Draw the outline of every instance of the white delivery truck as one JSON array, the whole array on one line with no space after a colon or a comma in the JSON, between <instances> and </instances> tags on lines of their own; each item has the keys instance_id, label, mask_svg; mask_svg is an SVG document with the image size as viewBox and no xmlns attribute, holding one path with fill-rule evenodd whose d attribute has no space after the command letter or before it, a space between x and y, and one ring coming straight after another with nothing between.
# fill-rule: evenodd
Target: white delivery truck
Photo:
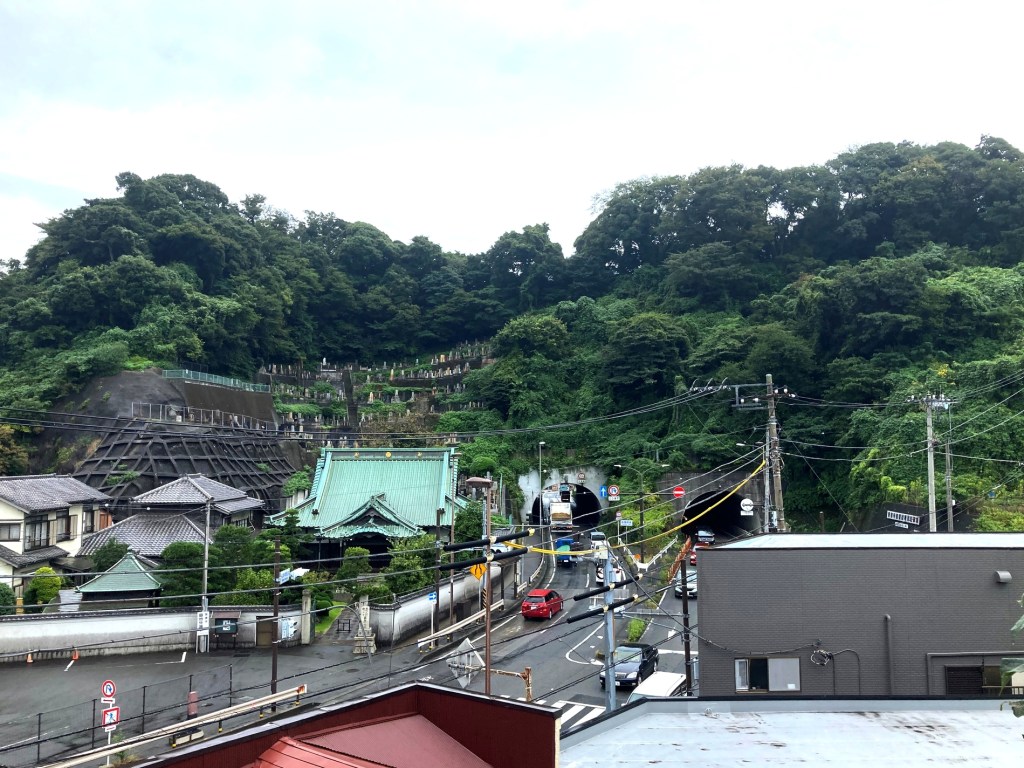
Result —
<instances>
[{"instance_id":1,"label":"white delivery truck","mask_svg":"<svg viewBox=\"0 0 1024 768\"><path fill-rule=\"evenodd\" d=\"M573 518L571 506L569 502L551 502L549 507L550 513L550 522L552 534L573 532Z\"/></svg>"}]
</instances>

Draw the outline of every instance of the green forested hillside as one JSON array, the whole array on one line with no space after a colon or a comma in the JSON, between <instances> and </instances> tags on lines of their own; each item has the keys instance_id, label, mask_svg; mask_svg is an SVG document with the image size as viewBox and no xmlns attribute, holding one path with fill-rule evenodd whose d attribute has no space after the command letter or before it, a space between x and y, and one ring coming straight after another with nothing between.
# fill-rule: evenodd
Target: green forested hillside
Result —
<instances>
[{"instance_id":1,"label":"green forested hillside","mask_svg":"<svg viewBox=\"0 0 1024 768\"><path fill-rule=\"evenodd\" d=\"M1024 411L1021 308L1024 291L1024 164L1020 151L997 138L983 137L978 146L875 144L849 151L820 166L787 169L728 167L623 183L609 193L568 259L540 224L503 234L485 254L448 253L424 236L398 243L370 224L307 211L301 219L267 207L261 194L233 203L212 183L189 176L119 174L120 197L91 201L43 225L47 236L0 277L0 407L43 410L93 377L129 367L201 364L212 372L248 378L263 363L397 360L448 348L462 340L491 338L499 362L469 376L460 397L487 409L446 414L443 431L485 432L466 450L471 461L520 472L534 461L538 436L553 450L607 465L641 458L709 469L731 461L764 436L764 414L731 408L731 391L690 393L691 385L764 383L766 373L793 395L780 406L789 522L818 526L820 510L836 525L883 501L922 501L924 476L924 413L907 398L942 393L955 400L935 428L955 457L954 490L964 509L1016 512L1024 447L1019 414Z\"/></svg>"}]
</instances>

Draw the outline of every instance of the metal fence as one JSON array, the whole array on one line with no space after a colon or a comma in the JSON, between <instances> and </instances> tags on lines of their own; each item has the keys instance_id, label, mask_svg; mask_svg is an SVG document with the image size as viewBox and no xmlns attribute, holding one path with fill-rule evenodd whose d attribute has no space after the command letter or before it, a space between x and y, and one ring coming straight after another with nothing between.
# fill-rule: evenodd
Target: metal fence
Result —
<instances>
[{"instance_id":1,"label":"metal fence","mask_svg":"<svg viewBox=\"0 0 1024 768\"><path fill-rule=\"evenodd\" d=\"M254 392L270 392L270 385L258 384L239 379L226 377L183 369L163 370L163 377L170 379L182 379L228 387Z\"/></svg>"},{"instance_id":2,"label":"metal fence","mask_svg":"<svg viewBox=\"0 0 1024 768\"><path fill-rule=\"evenodd\" d=\"M89 749L106 745L108 736L101 723L102 710L108 707L100 698L20 719L0 723L0 767L21 768L59 760ZM136 736L158 728L179 723L187 728L189 693L195 691L198 695L198 715L234 705L232 683L232 666L226 665L134 689L116 691L116 706L120 708L120 721L115 732L121 738Z\"/></svg>"}]
</instances>

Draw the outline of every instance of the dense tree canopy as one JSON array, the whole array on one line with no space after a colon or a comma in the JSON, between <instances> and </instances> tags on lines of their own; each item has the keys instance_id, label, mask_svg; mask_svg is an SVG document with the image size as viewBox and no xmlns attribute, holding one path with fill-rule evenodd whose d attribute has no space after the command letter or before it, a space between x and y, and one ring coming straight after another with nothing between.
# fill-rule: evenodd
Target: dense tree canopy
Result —
<instances>
[{"instance_id":1,"label":"dense tree canopy","mask_svg":"<svg viewBox=\"0 0 1024 768\"><path fill-rule=\"evenodd\" d=\"M688 397L693 382L762 383L767 372L801 396L780 412L789 452L785 473L796 524L824 509L838 528L881 500L918 498L922 484L921 411L907 405L908 396L939 390L957 399L946 432L958 445L956 494L980 507L1015 503L1023 488L994 461L1016 459L1024 449L1017 423L1024 332L1024 155L1001 139L984 135L978 145L879 143L853 148L820 165L783 169L734 165L623 182L598 198L594 218L575 241L576 253L566 259L542 222L500 234L485 253L453 254L421 235L403 244L369 224L308 210L300 220L268 206L260 193L233 204L216 185L189 175L117 175L119 197L92 200L41 225L46 236L19 261L6 262L0 280L0 408L44 409L94 378L133 366L198 364L215 373L251 377L260 365L327 359L352 363L415 357L446 350L463 340L492 338L497 363L465 376L466 389L446 402L483 404L485 411L445 413L438 430L562 427L544 436L551 451L607 466L632 457L670 457L675 468L711 468L736 458L735 445L764 430L757 416L732 409L727 397ZM466 462L487 460L497 473L525 471L535 457L537 434L481 437L465 446ZM22 432L0 431L0 472L23 472L28 457ZM267 561L269 541L244 543L250 562ZM195 595L195 585L168 574L173 590ZM301 556L301 540L288 530L286 548ZM992 513L985 524L998 528L1014 517ZM177 561L191 562L195 555L181 550Z\"/></svg>"}]
</instances>

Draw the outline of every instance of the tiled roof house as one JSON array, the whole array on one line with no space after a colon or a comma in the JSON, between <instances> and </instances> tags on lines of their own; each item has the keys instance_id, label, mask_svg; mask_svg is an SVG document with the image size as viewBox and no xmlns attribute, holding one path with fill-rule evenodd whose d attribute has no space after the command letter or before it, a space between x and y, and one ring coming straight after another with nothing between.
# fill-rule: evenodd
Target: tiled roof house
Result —
<instances>
[{"instance_id":1,"label":"tiled roof house","mask_svg":"<svg viewBox=\"0 0 1024 768\"><path fill-rule=\"evenodd\" d=\"M24 587L24 578L41 566L50 565L61 571L57 561L77 554L82 543L82 534L95 530L105 512L104 507L112 498L71 477L52 475L0 477L0 581L7 583L20 595Z\"/></svg>"},{"instance_id":2,"label":"tiled roof house","mask_svg":"<svg viewBox=\"0 0 1024 768\"><path fill-rule=\"evenodd\" d=\"M211 525L214 529L225 523L252 526L254 514L263 509L265 503L259 498L247 496L244 492L200 474L190 474L131 498L131 507L138 511L186 513L202 525L207 504L210 505Z\"/></svg>"}]
</instances>

